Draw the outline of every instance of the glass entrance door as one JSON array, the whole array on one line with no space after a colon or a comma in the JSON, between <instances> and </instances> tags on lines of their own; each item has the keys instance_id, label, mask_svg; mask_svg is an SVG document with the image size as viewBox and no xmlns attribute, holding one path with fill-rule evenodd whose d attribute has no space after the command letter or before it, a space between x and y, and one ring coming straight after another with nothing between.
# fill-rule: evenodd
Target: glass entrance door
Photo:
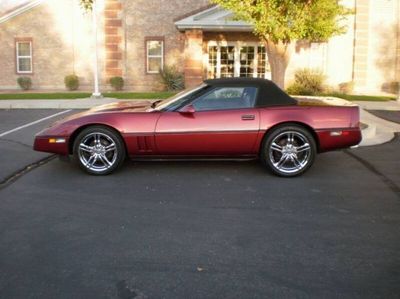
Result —
<instances>
[{"instance_id":1,"label":"glass entrance door","mask_svg":"<svg viewBox=\"0 0 400 299\"><path fill-rule=\"evenodd\" d=\"M265 46L254 43L247 43L239 42L232 44L224 45L220 45L214 42L212 46L210 43L208 49L207 78L210 79L217 78L238 77L271 78L270 66L268 62Z\"/></svg>"},{"instance_id":2,"label":"glass entrance door","mask_svg":"<svg viewBox=\"0 0 400 299\"><path fill-rule=\"evenodd\" d=\"M240 47L240 71L239 76L242 77L254 77L255 65L255 47L253 46L242 46L244 47Z\"/></svg>"},{"instance_id":3,"label":"glass entrance door","mask_svg":"<svg viewBox=\"0 0 400 299\"><path fill-rule=\"evenodd\" d=\"M220 55L220 76L221 78L225 78L234 77L234 73L235 55L235 47L233 46L221 46L220 49L221 54Z\"/></svg>"}]
</instances>

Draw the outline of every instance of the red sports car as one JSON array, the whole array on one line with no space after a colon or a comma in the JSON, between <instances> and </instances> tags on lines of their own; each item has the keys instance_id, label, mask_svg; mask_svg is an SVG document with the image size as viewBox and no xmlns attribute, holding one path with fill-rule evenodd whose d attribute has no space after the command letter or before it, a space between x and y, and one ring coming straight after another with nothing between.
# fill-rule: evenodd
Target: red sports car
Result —
<instances>
[{"instance_id":1,"label":"red sports car","mask_svg":"<svg viewBox=\"0 0 400 299\"><path fill-rule=\"evenodd\" d=\"M269 80L257 79L230 78L205 81L201 86L184 91L169 99L153 102L120 102L102 106L68 117L37 134L34 145L34 150L54 153L67 156L71 155L84 170L91 174L104 175L111 173L120 167L127 156L133 159L179 159L220 158L241 159L258 158L275 174L286 177L290 177L302 174L312 165L317 153L354 146L361 142L361 133L359 125L359 107L345 101L334 103L323 100L291 97Z\"/></svg>"}]
</instances>

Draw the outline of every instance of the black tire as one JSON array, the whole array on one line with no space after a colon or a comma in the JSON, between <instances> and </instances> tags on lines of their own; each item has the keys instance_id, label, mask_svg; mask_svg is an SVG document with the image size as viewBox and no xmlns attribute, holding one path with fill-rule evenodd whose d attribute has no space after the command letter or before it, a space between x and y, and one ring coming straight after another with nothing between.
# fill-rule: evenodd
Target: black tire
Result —
<instances>
[{"instance_id":1,"label":"black tire","mask_svg":"<svg viewBox=\"0 0 400 299\"><path fill-rule=\"evenodd\" d=\"M283 177L292 177L301 175L309 169L314 162L317 151L316 142L312 134L305 128L301 126L293 124L288 124L276 127L265 136L261 149L260 157L262 161L273 174Z\"/></svg>"},{"instance_id":2,"label":"black tire","mask_svg":"<svg viewBox=\"0 0 400 299\"><path fill-rule=\"evenodd\" d=\"M91 126L86 128L81 132L78 135L74 141L73 150L73 159L86 172L93 175L107 175L115 171L123 165L126 157L126 152L124 142L118 133L112 129L102 126Z\"/></svg>"}]
</instances>

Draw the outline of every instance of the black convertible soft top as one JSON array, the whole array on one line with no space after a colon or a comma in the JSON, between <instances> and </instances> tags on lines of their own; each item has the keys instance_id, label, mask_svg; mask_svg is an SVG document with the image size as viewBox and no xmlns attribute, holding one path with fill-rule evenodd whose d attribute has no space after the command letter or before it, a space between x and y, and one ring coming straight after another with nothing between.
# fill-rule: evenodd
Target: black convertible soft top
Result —
<instances>
[{"instance_id":1,"label":"black convertible soft top","mask_svg":"<svg viewBox=\"0 0 400 299\"><path fill-rule=\"evenodd\" d=\"M205 83L210 86L251 86L259 88L258 94L255 106L260 107L279 106L296 105L297 101L286 93L281 89L273 82L269 80L265 79L257 78L224 78L220 79L205 80Z\"/></svg>"}]
</instances>

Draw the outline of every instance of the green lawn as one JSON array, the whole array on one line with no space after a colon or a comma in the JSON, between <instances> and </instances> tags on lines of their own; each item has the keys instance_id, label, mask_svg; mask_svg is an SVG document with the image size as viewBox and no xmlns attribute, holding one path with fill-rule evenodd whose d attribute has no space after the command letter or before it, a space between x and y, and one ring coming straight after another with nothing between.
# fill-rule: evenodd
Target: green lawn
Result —
<instances>
[{"instance_id":1,"label":"green lawn","mask_svg":"<svg viewBox=\"0 0 400 299\"><path fill-rule=\"evenodd\" d=\"M23 99L72 99L89 97L92 94L88 93L77 93L73 92L75 93L16 93L4 94L0 93L0 99L2 100Z\"/></svg>"},{"instance_id":2,"label":"green lawn","mask_svg":"<svg viewBox=\"0 0 400 299\"><path fill-rule=\"evenodd\" d=\"M330 94L324 94L321 96L331 96L346 99L344 100L355 101L387 101L396 100L396 98L395 97L383 96L376 96L356 95L350 95L337 93L334 93Z\"/></svg>"},{"instance_id":3,"label":"green lawn","mask_svg":"<svg viewBox=\"0 0 400 299\"><path fill-rule=\"evenodd\" d=\"M69 92L62 93L18 93L4 94L0 93L0 100L25 99L27 100L32 99L50 99L48 100L57 99L72 99L87 98L91 96L91 93ZM174 92L108 92L103 94L103 96L108 97L120 99L164 99L169 97L175 94Z\"/></svg>"},{"instance_id":4,"label":"green lawn","mask_svg":"<svg viewBox=\"0 0 400 299\"><path fill-rule=\"evenodd\" d=\"M106 97L108 97L120 99L165 99L172 96L176 94L176 92L111 92L102 94Z\"/></svg>"},{"instance_id":5,"label":"green lawn","mask_svg":"<svg viewBox=\"0 0 400 299\"><path fill-rule=\"evenodd\" d=\"M4 94L0 93L0 100L25 99L29 100L30 99L72 99L87 98L91 96L91 93L77 92L65 92L59 93L18 93ZM102 94L103 96L112 98L123 99L165 99L177 93L172 92L107 92ZM329 94L324 94L320 96L332 96L342 98L351 101L386 101L395 100L395 97L381 96L350 95L343 94L337 93L333 93Z\"/></svg>"}]
</instances>

